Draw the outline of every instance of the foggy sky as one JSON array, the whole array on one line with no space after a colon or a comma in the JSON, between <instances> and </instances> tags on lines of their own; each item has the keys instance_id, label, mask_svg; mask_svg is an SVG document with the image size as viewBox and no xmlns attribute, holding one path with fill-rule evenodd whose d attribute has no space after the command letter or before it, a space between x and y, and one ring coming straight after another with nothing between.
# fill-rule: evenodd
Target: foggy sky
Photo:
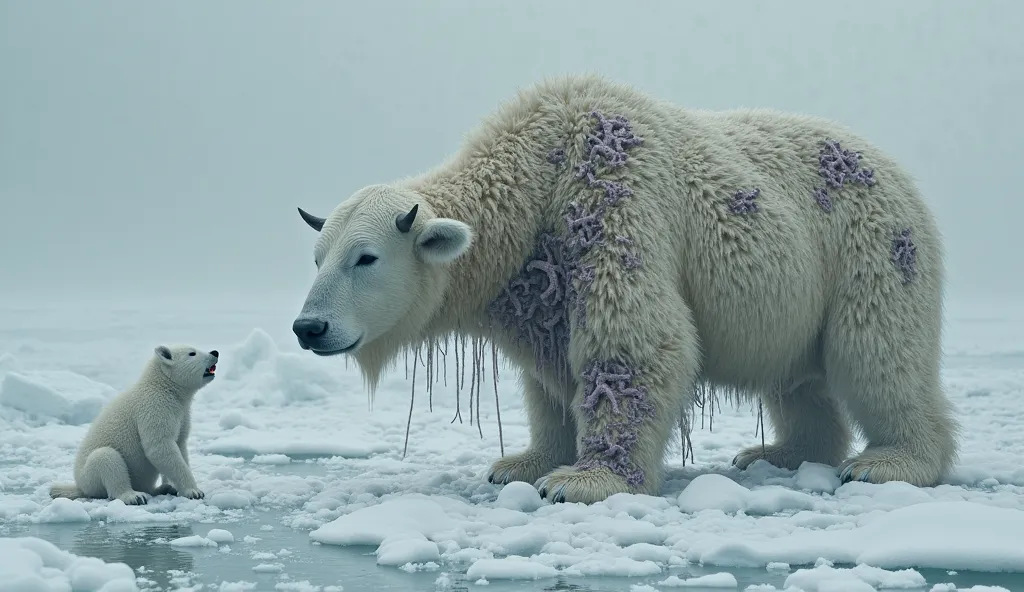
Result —
<instances>
[{"instance_id":1,"label":"foggy sky","mask_svg":"<svg viewBox=\"0 0 1024 592\"><path fill-rule=\"evenodd\" d=\"M1024 2L877 1L833 4L816 1L759 2L454 1L171 2L0 0L0 296L32 301L117 300L171 294L196 304L222 297L253 301L280 297L298 306L313 276L313 233L296 214L297 205L321 216L360 187L420 172L452 153L475 122L520 88L550 74L596 72L685 106L700 108L770 107L835 118L899 159L919 182L945 234L951 296L1020 296L1024 291L1020 221L1024 215L1023 128L1020 105L1024 103Z\"/></svg>"}]
</instances>

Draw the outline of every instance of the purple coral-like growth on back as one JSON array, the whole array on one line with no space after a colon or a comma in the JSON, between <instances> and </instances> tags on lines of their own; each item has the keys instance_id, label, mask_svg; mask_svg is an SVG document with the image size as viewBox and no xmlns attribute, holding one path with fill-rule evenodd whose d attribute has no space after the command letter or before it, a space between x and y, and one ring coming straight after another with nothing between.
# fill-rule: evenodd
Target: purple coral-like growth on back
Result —
<instances>
[{"instance_id":1,"label":"purple coral-like growth on back","mask_svg":"<svg viewBox=\"0 0 1024 592\"><path fill-rule=\"evenodd\" d=\"M910 228L904 228L894 236L892 248L892 259L897 268L902 273L902 282L905 284L913 281L917 273L916 262L917 247L912 241Z\"/></svg>"},{"instance_id":2,"label":"purple coral-like growth on back","mask_svg":"<svg viewBox=\"0 0 1024 592\"><path fill-rule=\"evenodd\" d=\"M838 141L827 139L819 155L819 174L824 178L827 185L833 188L841 188L848 180L852 183L858 183L868 186L875 185L874 170L860 168L859 164L862 157L861 153L842 149Z\"/></svg>"},{"instance_id":3,"label":"purple coral-like growth on back","mask_svg":"<svg viewBox=\"0 0 1024 592\"><path fill-rule=\"evenodd\" d=\"M613 419L600 433L584 435L582 453L576 467L583 469L603 467L622 477L630 486L637 486L644 482L644 473L631 458L639 438L638 432L642 425L653 417L655 410L646 387L638 383L636 370L618 361L593 361L582 376L584 383L584 397L580 407L591 418L596 416L599 406L604 402L608 416Z\"/></svg>"},{"instance_id":4,"label":"purple coral-like growth on back","mask_svg":"<svg viewBox=\"0 0 1024 592\"><path fill-rule=\"evenodd\" d=\"M734 214L742 214L755 213L759 211L759 207L756 200L760 193L759 187L749 191L738 191L732 197L729 206L729 211Z\"/></svg>"},{"instance_id":5,"label":"purple coral-like growth on back","mask_svg":"<svg viewBox=\"0 0 1024 592\"><path fill-rule=\"evenodd\" d=\"M617 205L621 200L632 196L632 191L622 182L597 178L597 168L603 164L613 168L623 166L628 158L628 150L643 144L644 138L635 134L628 119L622 116L606 117L599 111L592 111L591 116L598 119L598 123L585 140L584 157L577 170L576 179L583 179L588 187L601 188L605 193L605 204L612 206Z\"/></svg>"},{"instance_id":6,"label":"purple coral-like growth on back","mask_svg":"<svg viewBox=\"0 0 1024 592\"><path fill-rule=\"evenodd\" d=\"M848 183L860 184L869 187L875 185L877 181L874 176L874 170L860 167L861 153L843 149L838 141L826 139L818 157L819 165L819 175L824 179L826 187L816 189L814 195L816 201L825 212L831 212L833 207L831 196L828 193L828 188L839 189L843 187Z\"/></svg>"},{"instance_id":7,"label":"purple coral-like growth on back","mask_svg":"<svg viewBox=\"0 0 1024 592\"><path fill-rule=\"evenodd\" d=\"M598 123L593 132L586 137L587 160L597 166L603 160L608 166L615 167L624 165L628 157L628 149L642 145L644 139L633 132L631 123L624 116L617 116L608 118L598 111L592 111L591 116L598 119Z\"/></svg>"}]
</instances>

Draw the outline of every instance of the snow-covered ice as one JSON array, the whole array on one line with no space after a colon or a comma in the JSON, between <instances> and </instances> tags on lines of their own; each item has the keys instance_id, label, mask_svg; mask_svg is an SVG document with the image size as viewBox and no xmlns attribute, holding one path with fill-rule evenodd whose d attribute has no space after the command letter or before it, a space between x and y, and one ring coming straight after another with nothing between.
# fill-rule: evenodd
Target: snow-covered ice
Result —
<instances>
[{"instance_id":1,"label":"snow-covered ice","mask_svg":"<svg viewBox=\"0 0 1024 592\"><path fill-rule=\"evenodd\" d=\"M0 529L104 524L141 529L151 525L191 524L192 531L159 539L166 552L214 553L246 562L246 572L218 581L219 590L264 589L269 580L281 589L338 589L345 581L315 582L287 578L289 568L307 552L302 545L253 552L252 544L271 544L283 529L325 549L368 548L379 569L394 571L394 578L430 577L438 589L462 580L471 588L542 584L557 579L622 578L621 590L744 589L734 572L759 569L771 583L745 589L814 591L895 589L956 590L935 572L1024 572L1024 323L1024 315L1009 308L949 316L944 379L965 427L960 463L945 484L919 489L903 483L841 485L834 468L808 463L792 472L757 463L741 473L728 464L738 449L755 442L756 408L722 406L710 431L698 416L692 438L696 463L682 464L678 448L669 453L666 484L659 496L617 495L593 506L548 503L526 482L499 487L486 482L486 468L500 453L490 370L470 415L467 380L461 387L462 422L455 418L456 375L450 354L428 401L420 368L407 457L402 458L410 384L402 365L386 377L371 408L357 369L340 359L320 359L299 351L288 335L291 310L227 314L201 313L189 319L146 312L4 314L0 343ZM133 380L159 342L186 342L221 350L218 378L195 398L191 460L205 500L161 496L138 508L107 500L49 500L46 490L54 480L69 480L76 448L102 403ZM75 555L37 537L0 537L0 591L11 581L30 582L40 590L144 590L151 574L135 572L125 564ZM499 391L506 453L521 450L529 439L515 374L502 365ZM35 335L31 329L47 322L76 328L74 341ZM177 574L186 588L192 576ZM263 529L237 530L256 522Z\"/></svg>"}]
</instances>

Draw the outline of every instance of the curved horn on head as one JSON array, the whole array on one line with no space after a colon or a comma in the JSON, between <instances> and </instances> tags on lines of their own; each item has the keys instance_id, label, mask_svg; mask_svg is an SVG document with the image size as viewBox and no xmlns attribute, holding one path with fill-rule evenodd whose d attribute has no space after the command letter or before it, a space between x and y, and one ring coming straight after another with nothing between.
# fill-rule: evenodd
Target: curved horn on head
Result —
<instances>
[{"instance_id":1,"label":"curved horn on head","mask_svg":"<svg viewBox=\"0 0 1024 592\"><path fill-rule=\"evenodd\" d=\"M314 216L305 211L301 208L298 208L298 211L303 220L316 231L320 232L325 222L325 219Z\"/></svg>"},{"instance_id":2,"label":"curved horn on head","mask_svg":"<svg viewBox=\"0 0 1024 592\"><path fill-rule=\"evenodd\" d=\"M403 233L409 232L417 214L418 210L418 204L415 204L409 212L405 214L401 214L396 217L396 226L399 231Z\"/></svg>"}]
</instances>

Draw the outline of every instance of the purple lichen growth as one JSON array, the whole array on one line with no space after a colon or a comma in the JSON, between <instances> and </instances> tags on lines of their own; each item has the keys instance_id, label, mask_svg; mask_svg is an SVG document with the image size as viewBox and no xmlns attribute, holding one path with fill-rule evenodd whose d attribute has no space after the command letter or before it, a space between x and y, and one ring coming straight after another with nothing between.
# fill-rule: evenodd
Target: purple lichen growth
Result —
<instances>
[{"instance_id":1,"label":"purple lichen growth","mask_svg":"<svg viewBox=\"0 0 1024 592\"><path fill-rule=\"evenodd\" d=\"M571 265L565 258L565 247L561 238L551 234L545 234L540 237L538 246L519 274L510 281L489 307L489 314L505 328L514 330L518 338L526 341L533 352L538 367L549 365L560 366L565 364L569 338L569 324L567 314L569 304Z\"/></svg>"},{"instance_id":2,"label":"purple lichen growth","mask_svg":"<svg viewBox=\"0 0 1024 592\"><path fill-rule=\"evenodd\" d=\"M892 247L892 260L902 275L902 283L906 284L912 281L916 276L916 246L912 241L910 228L905 228L895 234Z\"/></svg>"},{"instance_id":3,"label":"purple lichen growth","mask_svg":"<svg viewBox=\"0 0 1024 592\"><path fill-rule=\"evenodd\" d=\"M644 473L630 458L639 439L638 431L654 416L654 407L646 387L638 383L636 370L618 361L595 361L582 373L584 392L581 408L588 418L595 419L602 413L603 418L604 429L597 433L589 433L583 439L583 449L576 467L583 469L604 467L624 478L629 485L636 486L644 482Z\"/></svg>"},{"instance_id":4,"label":"purple lichen growth","mask_svg":"<svg viewBox=\"0 0 1024 592\"><path fill-rule=\"evenodd\" d=\"M591 250L605 245L604 215L608 207L614 207L633 193L623 182L598 178L600 166L620 167L625 164L630 149L643 143L643 139L633 133L631 124L626 118L619 116L609 118L596 111L590 114L599 120L585 141L584 158L576 173L576 180L583 180L587 187L604 190L604 197L592 208L576 200L568 204L563 215L567 233L563 238L554 233L546 233L539 237L536 249L517 275L509 281L498 296L490 303L488 312L493 320L514 333L517 339L527 342L532 350L538 366L555 366L555 370L568 369L567 354L570 331L570 311L575 309L575 320L580 327L586 327L585 304L596 276L594 264L585 264L581 261ZM567 162L566 149L557 146L548 153L547 160L559 168ZM639 255L630 253L624 260L626 267L632 269L639 265Z\"/></svg>"},{"instance_id":5,"label":"purple lichen growth","mask_svg":"<svg viewBox=\"0 0 1024 592\"><path fill-rule=\"evenodd\" d=\"M598 119L598 123L594 130L585 140L587 152L586 160L596 166L602 161L610 167L618 167L624 165L628 157L627 149L642 145L644 139L633 132L631 123L624 116L618 116L607 118L599 111L593 111L590 116Z\"/></svg>"},{"instance_id":6,"label":"purple lichen growth","mask_svg":"<svg viewBox=\"0 0 1024 592\"><path fill-rule=\"evenodd\" d=\"M860 168L861 153L842 149L838 141L827 139L819 155L819 175L824 178L827 186L837 189L842 187L847 181L871 186L876 183L873 170Z\"/></svg>"},{"instance_id":7,"label":"purple lichen growth","mask_svg":"<svg viewBox=\"0 0 1024 592\"><path fill-rule=\"evenodd\" d=\"M547 154L547 161L552 164L557 168L561 168L565 163L567 159L567 155L565 149L560 147L555 147Z\"/></svg>"},{"instance_id":8,"label":"purple lichen growth","mask_svg":"<svg viewBox=\"0 0 1024 592\"><path fill-rule=\"evenodd\" d=\"M738 191L732 197L729 206L729 211L734 214L742 214L755 213L759 211L759 207L756 200L760 193L759 187L749 191Z\"/></svg>"},{"instance_id":9,"label":"purple lichen growth","mask_svg":"<svg viewBox=\"0 0 1024 592\"><path fill-rule=\"evenodd\" d=\"M597 178L597 170L602 164L612 168L621 167L627 162L629 149L643 144L644 139L633 132L632 125L623 115L608 118L598 111L592 111L591 116L598 119L598 123L585 140L584 159L578 166L575 178L584 181L588 187L603 189L605 195L604 204L615 207L621 200L632 196L632 190L622 182Z\"/></svg>"},{"instance_id":10,"label":"purple lichen growth","mask_svg":"<svg viewBox=\"0 0 1024 592\"><path fill-rule=\"evenodd\" d=\"M838 141L826 139L818 157L819 165L819 175L824 179L826 187L816 188L814 194L815 200L825 212L831 212L833 206L831 197L828 193L828 188L839 190L848 183L859 184L870 187L878 183L874 176L874 169L860 168L861 153L843 149Z\"/></svg>"},{"instance_id":11,"label":"purple lichen growth","mask_svg":"<svg viewBox=\"0 0 1024 592\"><path fill-rule=\"evenodd\" d=\"M569 235L567 242L570 247L581 251L579 255L595 246L602 245L604 241L603 209L599 208L595 211L590 211L575 201L568 204L564 217Z\"/></svg>"},{"instance_id":12,"label":"purple lichen growth","mask_svg":"<svg viewBox=\"0 0 1024 592\"><path fill-rule=\"evenodd\" d=\"M829 213L833 210L833 205L830 197L824 188L817 188L814 194L815 200L825 213Z\"/></svg>"}]
</instances>

